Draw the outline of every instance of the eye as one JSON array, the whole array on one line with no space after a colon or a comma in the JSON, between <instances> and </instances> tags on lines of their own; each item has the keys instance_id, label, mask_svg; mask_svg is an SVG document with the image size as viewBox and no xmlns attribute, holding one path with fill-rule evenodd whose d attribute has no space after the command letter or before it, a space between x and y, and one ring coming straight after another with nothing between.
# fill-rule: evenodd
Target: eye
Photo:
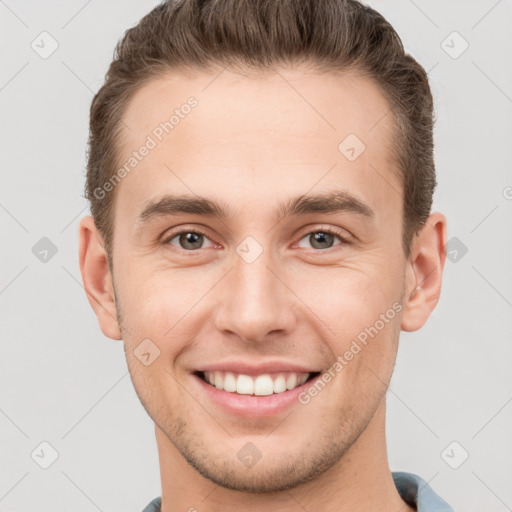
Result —
<instances>
[{"instance_id":1,"label":"eye","mask_svg":"<svg viewBox=\"0 0 512 512\"><path fill-rule=\"evenodd\" d=\"M164 240L164 244L176 245L172 243L175 239L179 245L178 247L187 251L193 251L199 249L205 248L203 245L204 241L209 239L205 234L198 231L186 230L174 234L170 237ZM210 240L211 246L213 246L213 242L212 244Z\"/></svg>"},{"instance_id":2,"label":"eye","mask_svg":"<svg viewBox=\"0 0 512 512\"><path fill-rule=\"evenodd\" d=\"M311 245L315 249L328 249L333 247L333 243L336 238L342 243L349 243L341 235L335 231L327 229L320 229L322 230L314 231L309 233L299 241L299 247L305 247L300 244L303 240L307 240Z\"/></svg>"},{"instance_id":3,"label":"eye","mask_svg":"<svg viewBox=\"0 0 512 512\"><path fill-rule=\"evenodd\" d=\"M163 243L172 245L187 252L191 252L209 247L214 247L214 243L210 240L206 234L196 230L183 230L173 234L165 239ZM328 229L322 229L310 232L299 241L299 247L307 248L311 247L316 250L329 249L333 247L335 239L339 239L341 245L348 242L341 234L334 230ZM302 245L302 240L307 240L311 245L309 247ZM210 244L205 246L205 241Z\"/></svg>"}]
</instances>

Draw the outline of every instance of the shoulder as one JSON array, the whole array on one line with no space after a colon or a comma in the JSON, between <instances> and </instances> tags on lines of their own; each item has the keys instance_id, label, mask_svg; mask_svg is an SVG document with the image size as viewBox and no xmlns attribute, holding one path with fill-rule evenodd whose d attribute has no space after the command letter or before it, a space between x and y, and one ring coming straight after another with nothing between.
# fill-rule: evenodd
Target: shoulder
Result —
<instances>
[{"instance_id":1,"label":"shoulder","mask_svg":"<svg viewBox=\"0 0 512 512\"><path fill-rule=\"evenodd\" d=\"M158 498L155 498L144 508L142 512L160 512L161 502L161 497L156 497Z\"/></svg>"},{"instance_id":2,"label":"shoulder","mask_svg":"<svg viewBox=\"0 0 512 512\"><path fill-rule=\"evenodd\" d=\"M412 506L416 507L418 512L454 512L453 508L439 496L433 490L426 481L416 474L404 472L393 472L392 475L396 487L403 500Z\"/></svg>"}]
</instances>

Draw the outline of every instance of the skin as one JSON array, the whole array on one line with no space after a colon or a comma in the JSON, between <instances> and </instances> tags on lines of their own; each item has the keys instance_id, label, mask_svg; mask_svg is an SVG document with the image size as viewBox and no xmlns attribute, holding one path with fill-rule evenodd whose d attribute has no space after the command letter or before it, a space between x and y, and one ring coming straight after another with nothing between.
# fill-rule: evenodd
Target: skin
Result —
<instances>
[{"instance_id":1,"label":"skin","mask_svg":"<svg viewBox=\"0 0 512 512\"><path fill-rule=\"evenodd\" d=\"M136 92L125 114L126 131L122 149L123 163L167 115L193 95L199 103L116 187L113 274L109 269L103 241L90 215L80 222L80 266L85 289L105 336L123 340L130 373L137 394L154 422L162 476L162 512L195 509L202 511L304 511L414 510L400 498L390 474L385 441L385 392L393 370L400 330L415 331L425 323L439 299L445 256L446 218L435 211L413 241L410 258L406 258L401 244L402 214L401 187L394 172L389 140L392 120L386 100L374 82L350 72L341 77L320 75L302 66L248 77L233 71L179 73L154 79ZM307 406L299 403L269 418L243 418L221 409L206 396L190 372L204 364L222 361L235 356L248 361L275 359L326 371L364 328L372 325L398 301L402 309ZM279 204L301 195L341 190L358 198L375 212L372 220L354 212L312 213L279 218L274 211ZM233 215L223 220L195 214L166 215L142 224L137 220L148 201L168 193L206 197L229 207ZM353 163L340 153L337 146L351 132L366 144L366 149ZM253 237L264 250L254 262L248 264L235 250L247 236ZM148 367L138 360L133 351L147 337L159 348L160 354ZM206 233L202 248L192 250L173 234L182 229L193 233L196 228ZM248 441L254 444L263 456L250 470L236 456ZM334 236L330 244L316 245L313 235L323 229L336 229L346 242Z\"/></svg>"}]
</instances>

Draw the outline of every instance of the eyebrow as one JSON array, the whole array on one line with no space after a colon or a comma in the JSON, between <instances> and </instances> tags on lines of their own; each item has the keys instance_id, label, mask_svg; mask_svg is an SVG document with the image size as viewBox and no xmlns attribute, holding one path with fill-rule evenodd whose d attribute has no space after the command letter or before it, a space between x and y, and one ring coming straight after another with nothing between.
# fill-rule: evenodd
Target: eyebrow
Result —
<instances>
[{"instance_id":1,"label":"eyebrow","mask_svg":"<svg viewBox=\"0 0 512 512\"><path fill-rule=\"evenodd\" d=\"M312 213L326 213L331 214L345 212L353 213L371 219L375 218L375 212L365 203L349 193L342 191L336 191L325 194L307 195L299 196L279 205L275 212L278 217L284 217L298 215L304 215ZM182 214L202 215L223 220L234 217L233 213L225 203L219 203L204 197L184 195L166 195L160 198L148 201L138 218L138 224L144 224L156 218Z\"/></svg>"}]
</instances>

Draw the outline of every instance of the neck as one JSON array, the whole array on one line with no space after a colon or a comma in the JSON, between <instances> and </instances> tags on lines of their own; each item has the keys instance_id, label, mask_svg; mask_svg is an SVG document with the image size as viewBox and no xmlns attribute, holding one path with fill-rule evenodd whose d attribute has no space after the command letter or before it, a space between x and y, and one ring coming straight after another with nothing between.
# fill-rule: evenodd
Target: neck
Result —
<instances>
[{"instance_id":1,"label":"neck","mask_svg":"<svg viewBox=\"0 0 512 512\"><path fill-rule=\"evenodd\" d=\"M313 480L287 491L275 493L249 493L223 488L205 478L190 466L159 427L155 426L160 464L162 491L162 505L161 512L174 512L180 510L207 512L259 512L274 509L278 503L281 512L304 512L304 510L314 510L318 512L349 512L377 510L394 510L402 512L413 512L414 510L402 500L394 484L388 463L385 434L385 402L384 399L366 429L340 460L333 466Z\"/></svg>"}]
</instances>

